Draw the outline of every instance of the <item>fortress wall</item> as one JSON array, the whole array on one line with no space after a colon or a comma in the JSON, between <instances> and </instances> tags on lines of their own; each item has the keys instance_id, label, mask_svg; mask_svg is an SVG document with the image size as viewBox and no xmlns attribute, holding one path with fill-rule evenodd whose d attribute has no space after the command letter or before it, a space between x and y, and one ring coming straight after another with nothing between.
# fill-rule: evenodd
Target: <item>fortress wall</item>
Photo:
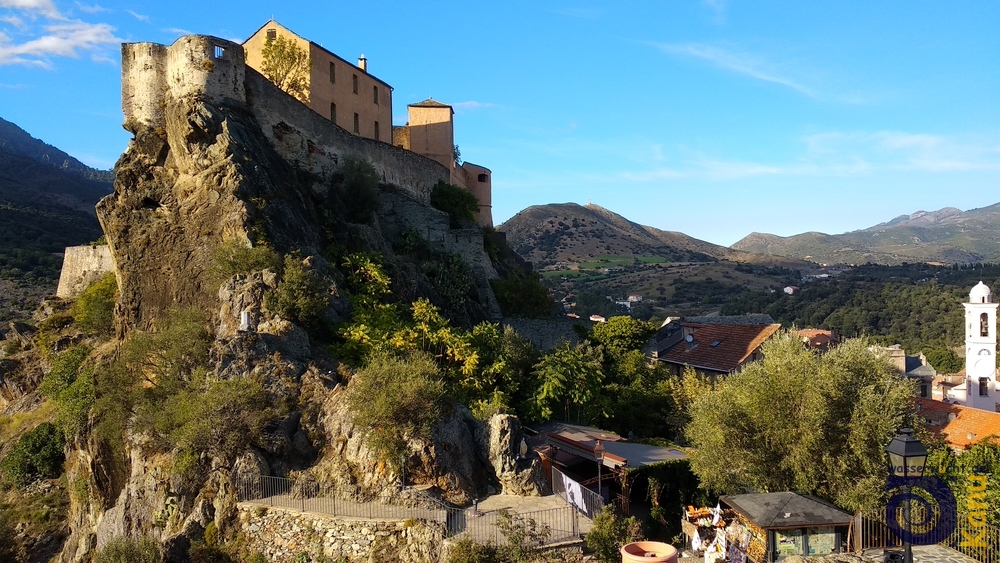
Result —
<instances>
[{"instance_id":1,"label":"fortress wall","mask_svg":"<svg viewBox=\"0 0 1000 563\"><path fill-rule=\"evenodd\" d=\"M109 247L105 245L92 246L85 245L65 248L64 260L56 293L57 298L71 299L76 297L92 283L108 272L114 271L114 265Z\"/></svg>"},{"instance_id":2,"label":"fortress wall","mask_svg":"<svg viewBox=\"0 0 1000 563\"><path fill-rule=\"evenodd\" d=\"M431 190L438 181L448 181L449 171L437 162L387 143L354 135L323 117L280 90L253 69L246 69L245 81L247 102L263 130L282 157L322 178L328 178L339 169L345 156L354 156L370 162L375 168L384 183L394 184L424 202L428 202Z\"/></svg>"},{"instance_id":3,"label":"fortress wall","mask_svg":"<svg viewBox=\"0 0 1000 563\"><path fill-rule=\"evenodd\" d=\"M164 109L167 90L165 81L166 73L166 59L167 47L156 43L123 43L121 59L122 63L122 107L125 118L125 128L133 133L137 132L137 124L155 128L165 126Z\"/></svg>"},{"instance_id":4,"label":"fortress wall","mask_svg":"<svg viewBox=\"0 0 1000 563\"><path fill-rule=\"evenodd\" d=\"M199 35L188 35L177 39L167 50L167 83L172 97L198 96L211 101L215 101L228 98L243 102L246 98L244 87L245 66L244 51L242 45L215 37Z\"/></svg>"}]
</instances>

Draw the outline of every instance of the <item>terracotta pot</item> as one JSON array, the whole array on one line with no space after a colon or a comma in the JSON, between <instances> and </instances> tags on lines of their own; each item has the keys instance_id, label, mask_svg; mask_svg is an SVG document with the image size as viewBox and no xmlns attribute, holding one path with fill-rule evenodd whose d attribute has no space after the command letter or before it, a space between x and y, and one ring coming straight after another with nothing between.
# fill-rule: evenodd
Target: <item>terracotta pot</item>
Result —
<instances>
[{"instance_id":1,"label":"terracotta pot","mask_svg":"<svg viewBox=\"0 0 1000 563\"><path fill-rule=\"evenodd\" d=\"M642 541L627 544L620 549L622 557L622 563L642 562L645 563L676 563L678 559L678 550L671 545L659 542Z\"/></svg>"}]
</instances>

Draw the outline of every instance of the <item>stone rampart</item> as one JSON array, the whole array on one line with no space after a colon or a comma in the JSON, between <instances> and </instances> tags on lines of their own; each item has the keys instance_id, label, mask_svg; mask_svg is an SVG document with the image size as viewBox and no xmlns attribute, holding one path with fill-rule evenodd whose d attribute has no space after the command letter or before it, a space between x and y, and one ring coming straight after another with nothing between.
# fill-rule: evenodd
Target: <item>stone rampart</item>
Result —
<instances>
[{"instance_id":1,"label":"stone rampart","mask_svg":"<svg viewBox=\"0 0 1000 563\"><path fill-rule=\"evenodd\" d=\"M165 126L164 110L169 100L192 96L212 101L228 98L242 102L246 100L244 87L245 63L243 47L236 43L215 37L198 35L189 35L180 38L169 46L152 43L126 43L122 45L122 102L126 128L135 133L139 124L157 129Z\"/></svg>"},{"instance_id":2,"label":"stone rampart","mask_svg":"<svg viewBox=\"0 0 1000 563\"><path fill-rule=\"evenodd\" d=\"M351 134L280 90L253 69L246 69L246 89L249 106L262 129L282 157L320 178L329 178L338 170L346 156L353 156L366 161L374 166L383 183L396 185L424 203L429 202L430 193L437 181L447 181L449 173L446 168L433 160L387 143Z\"/></svg>"},{"instance_id":3,"label":"stone rampart","mask_svg":"<svg viewBox=\"0 0 1000 563\"><path fill-rule=\"evenodd\" d=\"M248 548L264 555L269 562L282 563L294 561L303 554L307 554L308 560L336 559L343 557L350 561L379 561L434 562L440 560L441 547L444 539L444 524L419 520L374 520L346 518L241 502L238 506L238 517L240 530L248 540Z\"/></svg>"},{"instance_id":4,"label":"stone rampart","mask_svg":"<svg viewBox=\"0 0 1000 563\"><path fill-rule=\"evenodd\" d=\"M114 271L114 265L108 245L84 246L69 247L65 249L64 260L56 293L57 297L65 299L75 298L88 286L106 273Z\"/></svg>"},{"instance_id":5,"label":"stone rampart","mask_svg":"<svg viewBox=\"0 0 1000 563\"><path fill-rule=\"evenodd\" d=\"M522 336L541 350L547 351L553 349L563 342L567 342L572 345L578 344L580 339L573 326L581 321L574 322L568 319L538 319L505 317L501 323L506 326L510 326Z\"/></svg>"}]
</instances>

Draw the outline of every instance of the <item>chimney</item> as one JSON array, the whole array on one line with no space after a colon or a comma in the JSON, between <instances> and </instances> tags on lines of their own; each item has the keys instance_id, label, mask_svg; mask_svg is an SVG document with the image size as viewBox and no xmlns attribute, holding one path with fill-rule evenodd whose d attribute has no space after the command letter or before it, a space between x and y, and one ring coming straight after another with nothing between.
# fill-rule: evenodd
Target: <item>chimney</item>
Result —
<instances>
[{"instance_id":1,"label":"chimney","mask_svg":"<svg viewBox=\"0 0 1000 563\"><path fill-rule=\"evenodd\" d=\"M358 65L357 65L362 71L367 73L367 60L364 54L361 54L361 55L358 60Z\"/></svg>"},{"instance_id":2,"label":"chimney","mask_svg":"<svg viewBox=\"0 0 1000 563\"><path fill-rule=\"evenodd\" d=\"M948 418L949 422L956 420L957 416L957 414L953 412L948 414Z\"/></svg>"}]
</instances>

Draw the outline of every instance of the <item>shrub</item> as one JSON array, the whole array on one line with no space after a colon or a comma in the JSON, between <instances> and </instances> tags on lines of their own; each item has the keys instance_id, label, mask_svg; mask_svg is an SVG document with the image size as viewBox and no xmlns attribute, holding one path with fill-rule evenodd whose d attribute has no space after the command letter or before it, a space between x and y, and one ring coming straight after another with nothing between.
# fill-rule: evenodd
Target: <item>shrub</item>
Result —
<instances>
[{"instance_id":1,"label":"shrub","mask_svg":"<svg viewBox=\"0 0 1000 563\"><path fill-rule=\"evenodd\" d=\"M113 329L115 299L118 290L116 277L113 272L108 272L89 286L80 294L73 307L73 317L81 329L90 333L102 335L110 334Z\"/></svg>"},{"instance_id":2,"label":"shrub","mask_svg":"<svg viewBox=\"0 0 1000 563\"><path fill-rule=\"evenodd\" d=\"M554 299L549 291L542 283L539 277L531 272L516 272L503 279L495 279L490 282L502 311L505 316L536 318L543 318L551 315L554 304Z\"/></svg>"},{"instance_id":3,"label":"shrub","mask_svg":"<svg viewBox=\"0 0 1000 563\"><path fill-rule=\"evenodd\" d=\"M594 558L601 563L613 563L621 560L620 549L625 544L642 539L641 524L633 517L623 519L618 517L611 506L605 506L602 510L594 519L591 531L586 534L585 541L588 548L594 551Z\"/></svg>"},{"instance_id":4,"label":"shrub","mask_svg":"<svg viewBox=\"0 0 1000 563\"><path fill-rule=\"evenodd\" d=\"M265 304L268 309L284 318L291 320L307 328L318 329L329 304L328 292L329 288L329 281L313 267L310 259L303 260L296 252L285 256L282 277L276 289L265 296Z\"/></svg>"},{"instance_id":5,"label":"shrub","mask_svg":"<svg viewBox=\"0 0 1000 563\"><path fill-rule=\"evenodd\" d=\"M348 388L348 399L354 422L358 427L370 429L367 439L368 444L386 464L399 468L401 456L406 452L406 440L413 438L426 440L430 438L433 425L441 415L445 406L445 389L436 364L427 355L415 354L406 359L384 356L375 356L367 366L356 373Z\"/></svg>"},{"instance_id":6,"label":"shrub","mask_svg":"<svg viewBox=\"0 0 1000 563\"><path fill-rule=\"evenodd\" d=\"M460 228L465 221L474 221L479 208L478 200L470 191L464 188L439 181L432 190L430 200L432 206L448 214L452 228Z\"/></svg>"},{"instance_id":7,"label":"shrub","mask_svg":"<svg viewBox=\"0 0 1000 563\"><path fill-rule=\"evenodd\" d=\"M65 440L62 432L54 425L50 423L43 423L37 427L21 436L17 443L0 463L0 469L8 481L17 485L23 485L31 478L38 477L49 478L58 476L62 471L62 466L65 460L64 454Z\"/></svg>"},{"instance_id":8,"label":"shrub","mask_svg":"<svg viewBox=\"0 0 1000 563\"><path fill-rule=\"evenodd\" d=\"M246 246L237 241L233 241L219 246L214 257L214 271L220 281L235 275L247 274L254 271L267 270L278 271L281 266L281 260L277 253L269 246L265 244L251 247Z\"/></svg>"},{"instance_id":9,"label":"shrub","mask_svg":"<svg viewBox=\"0 0 1000 563\"><path fill-rule=\"evenodd\" d=\"M163 560L160 548L156 541L147 536L139 538L116 537L107 543L94 557L93 563L159 563Z\"/></svg>"},{"instance_id":10,"label":"shrub","mask_svg":"<svg viewBox=\"0 0 1000 563\"><path fill-rule=\"evenodd\" d=\"M339 172L334 176L332 184L333 200L332 205L339 205L343 210L349 222L366 223L370 221L372 215L378 208L378 187L380 180L378 173L370 163L358 158L348 156Z\"/></svg>"},{"instance_id":11,"label":"shrub","mask_svg":"<svg viewBox=\"0 0 1000 563\"><path fill-rule=\"evenodd\" d=\"M15 540L16 536L14 528L10 522L10 516L8 511L0 509L0 561L14 561L16 553Z\"/></svg>"},{"instance_id":12,"label":"shrub","mask_svg":"<svg viewBox=\"0 0 1000 563\"><path fill-rule=\"evenodd\" d=\"M44 377L39 389L42 394L52 399L56 399L62 392L76 381L80 367L89 354L89 349L82 345L77 345L56 356L52 361L52 366L50 370Z\"/></svg>"}]
</instances>

